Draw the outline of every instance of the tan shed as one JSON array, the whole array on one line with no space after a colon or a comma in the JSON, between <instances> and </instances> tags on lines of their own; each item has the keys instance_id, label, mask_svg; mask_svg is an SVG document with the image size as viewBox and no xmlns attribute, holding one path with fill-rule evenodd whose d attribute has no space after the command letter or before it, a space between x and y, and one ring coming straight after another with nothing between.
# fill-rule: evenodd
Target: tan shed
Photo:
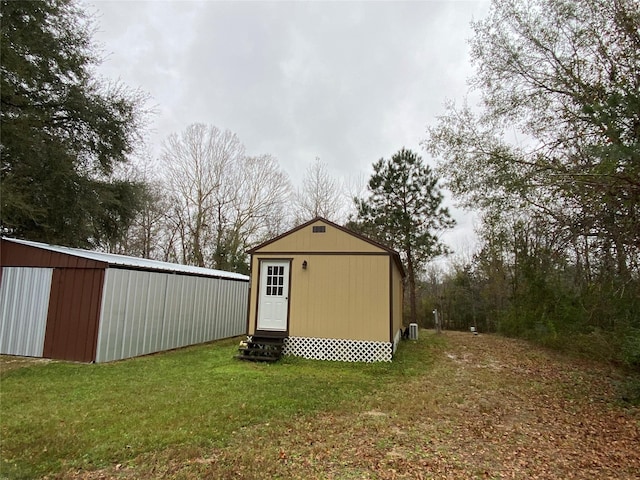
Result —
<instances>
[{"instance_id":1,"label":"tan shed","mask_svg":"<svg viewBox=\"0 0 640 480\"><path fill-rule=\"evenodd\" d=\"M250 250L251 258L250 298L247 331L249 336L284 338L284 354L316 359L346 361L391 361L401 335L404 271L397 252L378 243L322 218L317 218Z\"/></svg>"}]
</instances>

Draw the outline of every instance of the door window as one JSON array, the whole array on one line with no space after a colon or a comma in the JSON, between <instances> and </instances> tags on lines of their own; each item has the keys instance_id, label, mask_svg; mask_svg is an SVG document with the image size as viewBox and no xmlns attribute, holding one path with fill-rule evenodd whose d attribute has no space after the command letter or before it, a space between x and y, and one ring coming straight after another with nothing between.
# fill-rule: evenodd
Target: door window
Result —
<instances>
[{"instance_id":1,"label":"door window","mask_svg":"<svg viewBox=\"0 0 640 480\"><path fill-rule=\"evenodd\" d=\"M284 276L284 266L268 266L267 271L267 277L266 296L283 296Z\"/></svg>"}]
</instances>

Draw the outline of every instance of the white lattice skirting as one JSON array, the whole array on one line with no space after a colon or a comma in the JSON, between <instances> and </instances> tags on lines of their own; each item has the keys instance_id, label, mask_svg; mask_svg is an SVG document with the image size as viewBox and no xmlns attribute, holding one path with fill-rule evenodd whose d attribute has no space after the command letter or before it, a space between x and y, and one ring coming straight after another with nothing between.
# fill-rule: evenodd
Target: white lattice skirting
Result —
<instances>
[{"instance_id":1,"label":"white lattice skirting","mask_svg":"<svg viewBox=\"0 0 640 480\"><path fill-rule=\"evenodd\" d=\"M392 360L393 342L360 341L339 339L333 339L298 337L289 337L285 339L285 343L283 354L297 356L309 359L354 362L379 362L384 361L388 362Z\"/></svg>"}]
</instances>

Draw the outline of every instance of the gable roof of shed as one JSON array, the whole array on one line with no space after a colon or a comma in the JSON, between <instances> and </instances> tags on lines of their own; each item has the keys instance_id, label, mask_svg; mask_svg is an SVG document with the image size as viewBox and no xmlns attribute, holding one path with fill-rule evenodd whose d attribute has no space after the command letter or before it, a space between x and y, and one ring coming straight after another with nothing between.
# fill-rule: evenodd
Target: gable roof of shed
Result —
<instances>
[{"instance_id":1,"label":"gable roof of shed","mask_svg":"<svg viewBox=\"0 0 640 480\"><path fill-rule=\"evenodd\" d=\"M263 248L276 242L315 223L320 221L349 235L376 247L390 254L394 259L403 277L406 276L404 268L401 261L399 253L395 250L389 247L351 230L345 227L341 226L322 217L318 216L313 219L277 236L258 245L249 250L248 253L252 254L256 253Z\"/></svg>"},{"instance_id":2,"label":"gable roof of shed","mask_svg":"<svg viewBox=\"0 0 640 480\"><path fill-rule=\"evenodd\" d=\"M239 280L249 280L248 276L236 273L187 265L178 264L122 255L92 251L68 247L52 245L31 241L2 237L2 240L18 244L62 254L91 260L108 264L110 266L140 270L167 272Z\"/></svg>"}]
</instances>

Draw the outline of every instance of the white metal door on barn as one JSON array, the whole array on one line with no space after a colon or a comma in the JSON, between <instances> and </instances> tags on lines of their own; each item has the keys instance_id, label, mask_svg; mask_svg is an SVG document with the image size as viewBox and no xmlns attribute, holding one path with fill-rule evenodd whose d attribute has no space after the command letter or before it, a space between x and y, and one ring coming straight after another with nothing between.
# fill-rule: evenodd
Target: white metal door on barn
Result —
<instances>
[{"instance_id":1,"label":"white metal door on barn","mask_svg":"<svg viewBox=\"0 0 640 480\"><path fill-rule=\"evenodd\" d=\"M286 260L262 260L260 267L260 280L258 314L257 323L257 330L264 331L279 332L283 332L287 331L287 327L289 287L289 279L290 261Z\"/></svg>"},{"instance_id":2,"label":"white metal door on barn","mask_svg":"<svg viewBox=\"0 0 640 480\"><path fill-rule=\"evenodd\" d=\"M0 285L0 354L5 354L36 357L42 357L43 353L53 272L53 268L11 267L3 267Z\"/></svg>"}]
</instances>

